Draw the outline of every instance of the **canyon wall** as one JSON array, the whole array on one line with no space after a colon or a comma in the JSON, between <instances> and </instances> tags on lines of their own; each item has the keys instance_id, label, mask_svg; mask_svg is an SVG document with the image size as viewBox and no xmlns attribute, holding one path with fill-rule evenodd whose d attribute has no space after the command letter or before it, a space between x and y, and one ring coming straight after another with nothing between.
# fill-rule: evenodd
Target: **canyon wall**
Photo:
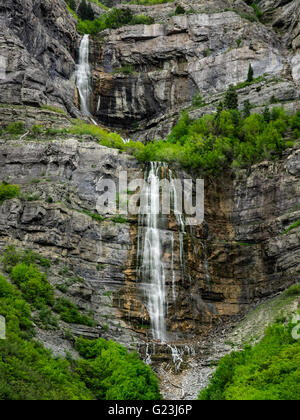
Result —
<instances>
[{"instance_id":1,"label":"canyon wall","mask_svg":"<svg viewBox=\"0 0 300 420\"><path fill-rule=\"evenodd\" d=\"M266 105L275 106L274 101L292 112L299 109L300 56L299 47L299 2L274 0L260 3L265 14L262 22L257 21L253 10L242 1L212 0L208 1L181 1L148 7L131 5L133 12L151 15L156 24L130 26L105 31L91 38L90 60L92 65L93 115L102 124L144 142L167 135L185 108L193 119L213 111L229 85L246 81L249 65L253 66L256 82L238 90L240 107L248 99L257 112ZM0 207L0 250L11 244L24 249L31 248L52 261L48 279L55 285L71 278L83 279L72 284L65 294L83 310L93 311L97 326L93 328L72 325L72 333L79 336L112 338L132 349L150 337L149 320L144 297L139 293L136 280L138 235L138 218L116 219L108 210L100 221L92 217L97 211L97 202L103 193L97 186L103 177L117 181L120 171L127 171L130 179L143 178L144 168L134 158L115 150L99 146L88 136L57 136L52 140L1 139L0 144L0 181L21 184L22 197L4 202ZM170 237L174 237L174 278L167 276L168 306L167 325L172 341L190 340L241 314L260 301L273 295L299 280L299 228L284 234L287 228L300 218L300 170L299 147L287 151L280 161L263 162L250 169L232 174L224 173L217 179L205 178L205 221L200 227L188 229L184 239L184 264L179 266L180 248L178 227L172 217L167 220L162 233L165 266L168 273L172 268ZM76 30L76 21L68 11L63 0L0 0L0 54L7 62L5 77L0 79L0 123L4 128L10 121L24 121L27 127L36 124L61 128L72 125L71 117L80 117L74 75L77 50L80 37ZM69 326L62 323L59 332L38 331L38 337L59 355L70 347L62 331ZM204 102L202 107L191 108L192 98L199 91ZM178 5L195 12L170 17ZM42 109L43 105L59 106L65 113ZM179 178L192 177L174 168ZM57 296L65 295L56 288Z\"/></svg>"}]
</instances>

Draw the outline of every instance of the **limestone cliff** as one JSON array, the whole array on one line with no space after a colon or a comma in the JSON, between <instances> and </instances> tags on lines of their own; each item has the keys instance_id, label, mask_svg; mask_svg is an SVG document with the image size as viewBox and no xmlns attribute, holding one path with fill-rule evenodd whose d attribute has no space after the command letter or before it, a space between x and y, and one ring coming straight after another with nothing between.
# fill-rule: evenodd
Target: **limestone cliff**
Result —
<instances>
[{"instance_id":1,"label":"limestone cliff","mask_svg":"<svg viewBox=\"0 0 300 420\"><path fill-rule=\"evenodd\" d=\"M189 108L193 95L198 91L202 95L204 106L191 113L194 117L215 110L222 94L231 85L246 81L249 64L253 66L255 79L262 75L263 79L249 87L240 90L240 104L249 99L254 106L259 107L269 104L272 96L290 109L299 109L299 26L298 22L299 6L297 1L283 2L286 6L276 8L280 2L269 2L269 7L265 6L267 22L259 22L255 17L253 10L242 1L209 1L179 2L186 11L193 10L194 13L169 17L170 12L174 12L176 4L170 3L148 7L138 8L139 11L154 17L156 24L147 26L139 25L104 31L100 38L95 37L91 50L91 60L93 64L93 109L100 122L107 125L128 130L137 138L147 139L162 138L167 135L177 118L180 111Z\"/></svg>"},{"instance_id":2,"label":"limestone cliff","mask_svg":"<svg viewBox=\"0 0 300 420\"><path fill-rule=\"evenodd\" d=\"M74 75L75 65L74 59L76 43L78 36L76 29L76 22L72 15L67 12L65 0L42 0L38 1L32 0L0 0L0 54L6 61L5 76L0 82L0 100L2 104L27 105L33 105L37 107L46 104L56 105L68 111L74 116L79 114L74 105L75 85Z\"/></svg>"},{"instance_id":3,"label":"limestone cliff","mask_svg":"<svg viewBox=\"0 0 300 420\"><path fill-rule=\"evenodd\" d=\"M136 139L146 141L167 136L183 109L187 109L193 119L214 111L228 86L246 81L250 63L254 70L255 83L239 89L240 106L248 99L256 112L267 104L279 103L291 111L299 109L300 53L299 0L276 0L260 1L259 5L264 13L260 22L253 11L243 0L180 0L173 3L150 6L129 5L135 14L143 13L155 18L155 24L127 26L114 30L110 29L91 37L90 60L92 67L92 112L97 121L113 130L117 129ZM149 332L149 317L144 298L137 289L138 218L117 219L108 211L99 219L92 217L97 211L97 202L103 193L98 187L100 180L105 177L118 182L120 171L127 171L130 179L143 178L144 167L133 158L114 149L102 147L87 136L56 135L51 139L2 138L0 142L0 180L21 186L22 196L0 204L0 251L10 243L19 248L32 249L51 260L49 279L55 286L72 278L84 280L72 282L64 293L56 288L57 297L66 295L83 310L94 312L96 328L60 323L60 331L50 332L38 329L38 338L58 355L72 349L63 331L70 327L74 335L111 338L131 348L139 347L145 356ZM173 267L174 279L167 281L168 295L167 326L173 340L185 344L199 341L215 327L222 331L227 321L236 319L262 300L271 297L300 279L300 228L285 233L288 227L300 219L300 158L299 145L295 145L278 161L267 161L237 173L223 173L219 179L205 178L205 219L203 225L188 231L184 241L184 264ZM71 117L82 117L79 111L74 71L80 36L76 30L76 21L67 10L64 0L0 0L0 56L5 57L5 77L0 79L0 125L4 127L11 121L24 121L26 128L36 124L62 128L71 125ZM163 236L164 261L169 272L173 263L168 240L178 230L173 217L165 221ZM203 107L191 108L193 95L198 92L203 96ZM175 260L179 261L180 243L175 234ZM179 178L197 176L174 168ZM179 4L187 13L172 17ZM43 108L43 104L61 108L63 113ZM121 7L120 2L107 0L106 5Z\"/></svg>"}]
</instances>

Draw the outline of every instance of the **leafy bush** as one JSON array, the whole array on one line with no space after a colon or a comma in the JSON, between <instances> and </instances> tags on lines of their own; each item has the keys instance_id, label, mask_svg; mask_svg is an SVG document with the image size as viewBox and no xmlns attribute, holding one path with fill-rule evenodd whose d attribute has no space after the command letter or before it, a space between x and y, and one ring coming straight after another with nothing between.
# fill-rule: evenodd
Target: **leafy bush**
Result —
<instances>
[{"instance_id":1,"label":"leafy bush","mask_svg":"<svg viewBox=\"0 0 300 420\"><path fill-rule=\"evenodd\" d=\"M125 25L146 24L150 24L154 23L154 19L148 16L140 15L134 16L130 8L119 9L113 8L108 12L103 14L98 18L92 21L88 20L83 20L78 23L77 28L80 33L85 34L95 34L100 32L106 29L116 29Z\"/></svg>"},{"instance_id":2,"label":"leafy bush","mask_svg":"<svg viewBox=\"0 0 300 420\"><path fill-rule=\"evenodd\" d=\"M41 256L29 249L24 251L17 250L13 245L9 245L11 246L6 247L2 254L2 258L1 260L5 272L10 273L13 267L20 263L24 263L28 265L33 264L38 264L44 267L49 268L51 265L51 261Z\"/></svg>"},{"instance_id":3,"label":"leafy bush","mask_svg":"<svg viewBox=\"0 0 300 420\"><path fill-rule=\"evenodd\" d=\"M115 399L143 400L160 398L157 380L149 367L144 364L138 357L136 353L129 354L126 349L115 343L102 340L91 341L87 340L77 340L77 350L88 360L80 360L74 361L69 357L63 359L55 357L38 343L32 340L33 334L33 325L31 321L30 306L25 302L21 293L16 287L8 282L4 277L0 275L0 314L6 318L6 340L0 340L0 400L88 400L117 398ZM43 307L39 314L42 320L49 321L49 312ZM65 338L73 339L72 334L65 330Z\"/></svg>"},{"instance_id":4,"label":"leafy bush","mask_svg":"<svg viewBox=\"0 0 300 420\"><path fill-rule=\"evenodd\" d=\"M41 328L45 330L57 330L59 326L58 327L58 322L56 317L55 317L50 309L46 307L43 307L35 316L34 318L34 322Z\"/></svg>"},{"instance_id":5,"label":"leafy bush","mask_svg":"<svg viewBox=\"0 0 300 420\"><path fill-rule=\"evenodd\" d=\"M202 98L201 94L198 92L193 96L192 101L192 107L197 108L198 108L202 107L206 105Z\"/></svg>"},{"instance_id":6,"label":"leafy bush","mask_svg":"<svg viewBox=\"0 0 300 420\"><path fill-rule=\"evenodd\" d=\"M151 400L160 399L158 382L152 372L150 367L145 365L139 358L136 353L130 353L120 345L111 341L107 341L103 339L92 341L80 338L76 340L75 348L85 360L79 360L76 364L76 372L85 383L90 390L95 394L97 399L102 400Z\"/></svg>"},{"instance_id":7,"label":"leafy bush","mask_svg":"<svg viewBox=\"0 0 300 420\"><path fill-rule=\"evenodd\" d=\"M192 121L186 111L182 116L166 140L153 142L132 151L140 161L157 161L178 162L181 166L194 169L199 168L205 173L216 174L227 168L234 168L247 167L263 159L273 159L281 155L283 150L290 146L283 140L290 123L290 118L281 109L271 114L271 120L268 124L261 115L255 113L244 119L238 110L220 110L216 115L206 115L199 119Z\"/></svg>"},{"instance_id":8,"label":"leafy bush","mask_svg":"<svg viewBox=\"0 0 300 420\"><path fill-rule=\"evenodd\" d=\"M2 276L0 276L0 314L6 318L6 340L0 340L0 400L40 400L93 399L92 394L80 380L77 375L71 373L70 364L65 360L54 358L49 351L45 350L40 344L31 340L33 332L29 305L24 301L20 292L16 287L12 285Z\"/></svg>"},{"instance_id":9,"label":"leafy bush","mask_svg":"<svg viewBox=\"0 0 300 420\"><path fill-rule=\"evenodd\" d=\"M180 5L178 5L175 10L175 15L178 15L185 14L185 9Z\"/></svg>"},{"instance_id":10,"label":"leafy bush","mask_svg":"<svg viewBox=\"0 0 300 420\"><path fill-rule=\"evenodd\" d=\"M54 306L54 311L60 314L60 319L68 323L71 323L84 325L92 327L95 325L94 321L89 317L86 315L81 314L76 305L64 298L58 298Z\"/></svg>"},{"instance_id":11,"label":"leafy bush","mask_svg":"<svg viewBox=\"0 0 300 420\"><path fill-rule=\"evenodd\" d=\"M141 15L135 15L130 22L131 25L137 25L139 24L150 25L154 23L154 18L140 14Z\"/></svg>"},{"instance_id":12,"label":"leafy bush","mask_svg":"<svg viewBox=\"0 0 300 420\"><path fill-rule=\"evenodd\" d=\"M284 292L285 295L288 296L296 296L300 295L300 284L298 283L293 285Z\"/></svg>"},{"instance_id":13,"label":"leafy bush","mask_svg":"<svg viewBox=\"0 0 300 420\"><path fill-rule=\"evenodd\" d=\"M300 371L300 340L294 340L291 333L292 325L286 326L282 324L275 324L267 329L265 336L261 342L253 347L248 346L241 352L234 352L226 356L220 361L216 372L209 386L199 394L199 399L204 400L300 400L300 383L299 379Z\"/></svg>"},{"instance_id":14,"label":"leafy bush","mask_svg":"<svg viewBox=\"0 0 300 420\"><path fill-rule=\"evenodd\" d=\"M95 220L100 223L104 221L106 219L102 217L102 216L97 213L93 213L87 210L82 210L82 214L83 213L89 216Z\"/></svg>"},{"instance_id":15,"label":"leafy bush","mask_svg":"<svg viewBox=\"0 0 300 420\"><path fill-rule=\"evenodd\" d=\"M24 124L23 122L12 122L6 127L6 131L10 134L16 135L25 133Z\"/></svg>"},{"instance_id":16,"label":"leafy bush","mask_svg":"<svg viewBox=\"0 0 300 420\"><path fill-rule=\"evenodd\" d=\"M23 262L23 263L17 265L12 269L11 273L11 277L13 281L17 284L22 292L24 299L35 307L40 308L46 305L54 305L54 290L52 286L48 281L45 273L40 272L40 270L35 266L31 264L29 265Z\"/></svg>"},{"instance_id":17,"label":"leafy bush","mask_svg":"<svg viewBox=\"0 0 300 420\"><path fill-rule=\"evenodd\" d=\"M36 137L42 134L43 130L43 126L39 125L33 125L31 128L31 134L35 137Z\"/></svg>"},{"instance_id":18,"label":"leafy bush","mask_svg":"<svg viewBox=\"0 0 300 420\"><path fill-rule=\"evenodd\" d=\"M11 185L6 183L2 183L1 185L0 183L0 204L2 204L5 200L14 198L19 196L20 192L20 187L16 185Z\"/></svg>"},{"instance_id":19,"label":"leafy bush","mask_svg":"<svg viewBox=\"0 0 300 420\"><path fill-rule=\"evenodd\" d=\"M284 235L289 233L291 231L299 227L300 227L300 220L298 220L286 229L283 234L284 234Z\"/></svg>"}]
</instances>

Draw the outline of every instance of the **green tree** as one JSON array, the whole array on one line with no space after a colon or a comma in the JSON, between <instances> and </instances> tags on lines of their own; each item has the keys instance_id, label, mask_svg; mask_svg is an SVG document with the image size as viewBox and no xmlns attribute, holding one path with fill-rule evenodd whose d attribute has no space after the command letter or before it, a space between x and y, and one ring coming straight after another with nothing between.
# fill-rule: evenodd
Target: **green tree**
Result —
<instances>
[{"instance_id":1,"label":"green tree","mask_svg":"<svg viewBox=\"0 0 300 420\"><path fill-rule=\"evenodd\" d=\"M251 64L250 63L248 71L247 82L251 83L253 81L254 77L254 71Z\"/></svg>"},{"instance_id":2,"label":"green tree","mask_svg":"<svg viewBox=\"0 0 300 420\"><path fill-rule=\"evenodd\" d=\"M269 123L271 119L271 114L269 109L270 108L266 106L264 109L263 115L265 122Z\"/></svg>"},{"instance_id":3,"label":"green tree","mask_svg":"<svg viewBox=\"0 0 300 420\"><path fill-rule=\"evenodd\" d=\"M244 118L246 118L250 116L251 106L250 102L248 101L250 100L247 100L244 102L243 113Z\"/></svg>"},{"instance_id":4,"label":"green tree","mask_svg":"<svg viewBox=\"0 0 300 420\"><path fill-rule=\"evenodd\" d=\"M228 89L225 95L224 105L225 109L229 109L227 110L233 109L237 109L238 107L238 95L236 90L234 86L231 84Z\"/></svg>"},{"instance_id":5,"label":"green tree","mask_svg":"<svg viewBox=\"0 0 300 420\"><path fill-rule=\"evenodd\" d=\"M67 4L69 5L70 9L73 9L71 10L76 11L76 4L75 0L68 0Z\"/></svg>"},{"instance_id":6,"label":"green tree","mask_svg":"<svg viewBox=\"0 0 300 420\"><path fill-rule=\"evenodd\" d=\"M87 5L86 0L82 0L79 6L78 11L78 16L83 20L94 20L94 13L90 4L89 2Z\"/></svg>"},{"instance_id":7,"label":"green tree","mask_svg":"<svg viewBox=\"0 0 300 420\"><path fill-rule=\"evenodd\" d=\"M88 3L87 8L87 18L85 19L90 20L91 20L91 21L95 19L95 17L94 12L90 3Z\"/></svg>"}]
</instances>

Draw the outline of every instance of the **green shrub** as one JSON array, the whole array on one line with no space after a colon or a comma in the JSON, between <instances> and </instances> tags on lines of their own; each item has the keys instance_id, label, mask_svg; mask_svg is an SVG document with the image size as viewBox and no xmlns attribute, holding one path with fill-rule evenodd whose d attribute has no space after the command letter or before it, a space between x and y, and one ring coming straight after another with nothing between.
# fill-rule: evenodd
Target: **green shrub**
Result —
<instances>
[{"instance_id":1,"label":"green shrub","mask_svg":"<svg viewBox=\"0 0 300 420\"><path fill-rule=\"evenodd\" d=\"M144 24L145 25L150 25L154 23L154 18L140 14L141 15L137 15L133 16L133 17L130 23L132 25Z\"/></svg>"},{"instance_id":2,"label":"green shrub","mask_svg":"<svg viewBox=\"0 0 300 420\"><path fill-rule=\"evenodd\" d=\"M300 383L299 379L300 371L300 340L294 340L291 333L292 325L285 326L281 324L276 324L268 328L262 341L254 347L247 346L244 351L238 352L234 352L226 356L219 362L217 370L208 387L200 393L199 399L204 400L300 400Z\"/></svg>"},{"instance_id":3,"label":"green shrub","mask_svg":"<svg viewBox=\"0 0 300 420\"><path fill-rule=\"evenodd\" d=\"M60 319L68 323L71 323L84 325L92 327L95 326L95 322L89 317L86 315L81 314L76 305L64 298L58 298L54 306L54 311L60 314Z\"/></svg>"},{"instance_id":4,"label":"green shrub","mask_svg":"<svg viewBox=\"0 0 300 420\"><path fill-rule=\"evenodd\" d=\"M138 15L134 16L132 12L129 8L125 8L121 9L112 8L111 10L103 14L98 18L92 21L88 20L83 20L78 23L77 28L80 33L85 34L95 34L109 28L116 29L125 25L146 24L151 24L155 22L152 17L142 15Z\"/></svg>"},{"instance_id":5,"label":"green shrub","mask_svg":"<svg viewBox=\"0 0 300 420\"><path fill-rule=\"evenodd\" d=\"M33 317L35 323L41 328L45 330L57 330L59 326L58 327L58 322L56 317L55 317L50 309L46 307L41 308L39 311L34 318Z\"/></svg>"},{"instance_id":6,"label":"green shrub","mask_svg":"<svg viewBox=\"0 0 300 420\"><path fill-rule=\"evenodd\" d=\"M36 137L42 134L43 132L43 126L39 125L33 125L31 128L31 134L35 137Z\"/></svg>"},{"instance_id":7,"label":"green shrub","mask_svg":"<svg viewBox=\"0 0 300 420\"><path fill-rule=\"evenodd\" d=\"M10 273L13 267L22 262L27 265L34 264L38 264L43 267L48 268L51 266L51 261L41 256L29 249L24 251L17 250L12 244L4 249L1 260L5 272Z\"/></svg>"},{"instance_id":8,"label":"green shrub","mask_svg":"<svg viewBox=\"0 0 300 420\"><path fill-rule=\"evenodd\" d=\"M185 14L185 9L180 5L178 5L175 10L175 15L180 15Z\"/></svg>"},{"instance_id":9,"label":"green shrub","mask_svg":"<svg viewBox=\"0 0 300 420\"><path fill-rule=\"evenodd\" d=\"M16 265L11 272L11 276L12 280L16 283L22 292L24 299L35 307L40 308L46 305L54 305L54 290L52 286L48 281L45 273L40 272L40 270L32 264L28 265L24 262Z\"/></svg>"},{"instance_id":10,"label":"green shrub","mask_svg":"<svg viewBox=\"0 0 300 420\"><path fill-rule=\"evenodd\" d=\"M295 296L300 295L300 285L299 283L294 285L293 285L284 292L285 295L288 296Z\"/></svg>"},{"instance_id":11,"label":"green shrub","mask_svg":"<svg viewBox=\"0 0 300 420\"><path fill-rule=\"evenodd\" d=\"M224 103L225 108L229 110L232 109L237 109L238 107L238 96L236 90L236 88L232 85L230 85L227 91L226 91Z\"/></svg>"},{"instance_id":12,"label":"green shrub","mask_svg":"<svg viewBox=\"0 0 300 420\"><path fill-rule=\"evenodd\" d=\"M93 213L87 210L82 210L82 214L83 213L89 216L95 220L100 223L104 221L106 219L102 217L102 216L97 213Z\"/></svg>"},{"instance_id":13,"label":"green shrub","mask_svg":"<svg viewBox=\"0 0 300 420\"><path fill-rule=\"evenodd\" d=\"M6 131L10 134L17 135L22 134L25 132L24 123L22 122L12 122L6 127Z\"/></svg>"},{"instance_id":14,"label":"green shrub","mask_svg":"<svg viewBox=\"0 0 300 420\"><path fill-rule=\"evenodd\" d=\"M291 231L299 227L300 227L300 220L298 220L286 229L283 234L285 235L289 233Z\"/></svg>"},{"instance_id":15,"label":"green shrub","mask_svg":"<svg viewBox=\"0 0 300 420\"><path fill-rule=\"evenodd\" d=\"M128 223L128 219L127 219L122 216L116 216L111 219L114 223L119 223L123 224Z\"/></svg>"},{"instance_id":16,"label":"green shrub","mask_svg":"<svg viewBox=\"0 0 300 420\"><path fill-rule=\"evenodd\" d=\"M132 65L124 65L124 66L114 69L113 73L116 74L120 73L121 74L132 74L134 71Z\"/></svg>"},{"instance_id":17,"label":"green shrub","mask_svg":"<svg viewBox=\"0 0 300 420\"><path fill-rule=\"evenodd\" d=\"M20 187L16 185L11 185L6 183L2 183L1 185L0 183L0 204L2 204L4 200L15 198L19 196L20 194Z\"/></svg>"},{"instance_id":18,"label":"green shrub","mask_svg":"<svg viewBox=\"0 0 300 420\"><path fill-rule=\"evenodd\" d=\"M141 361L136 353L130 353L123 347L116 343L102 339L92 341L79 338L76 341L75 348L85 360L82 359L76 362L76 373L80 375L81 380L85 382L87 386L99 400L150 400L161 399L158 383L149 366L147 366Z\"/></svg>"},{"instance_id":19,"label":"green shrub","mask_svg":"<svg viewBox=\"0 0 300 420\"><path fill-rule=\"evenodd\" d=\"M0 314L6 318L6 340L0 340L0 400L88 400L116 398L133 400L160 399L158 382L150 368L141 361L136 354L129 354L125 348L115 343L102 340L78 340L76 345L80 354L88 359L73 361L70 356L63 359L54 356L40 344L32 340L33 334L33 325L31 321L30 307L24 300L19 290L0 275ZM49 323L49 312L43 308L37 316ZM73 336L69 330L65 330L65 338L73 342Z\"/></svg>"},{"instance_id":20,"label":"green shrub","mask_svg":"<svg viewBox=\"0 0 300 420\"><path fill-rule=\"evenodd\" d=\"M198 91L193 97L192 100L192 107L198 108L202 107L206 105L202 98L202 97Z\"/></svg>"}]
</instances>

